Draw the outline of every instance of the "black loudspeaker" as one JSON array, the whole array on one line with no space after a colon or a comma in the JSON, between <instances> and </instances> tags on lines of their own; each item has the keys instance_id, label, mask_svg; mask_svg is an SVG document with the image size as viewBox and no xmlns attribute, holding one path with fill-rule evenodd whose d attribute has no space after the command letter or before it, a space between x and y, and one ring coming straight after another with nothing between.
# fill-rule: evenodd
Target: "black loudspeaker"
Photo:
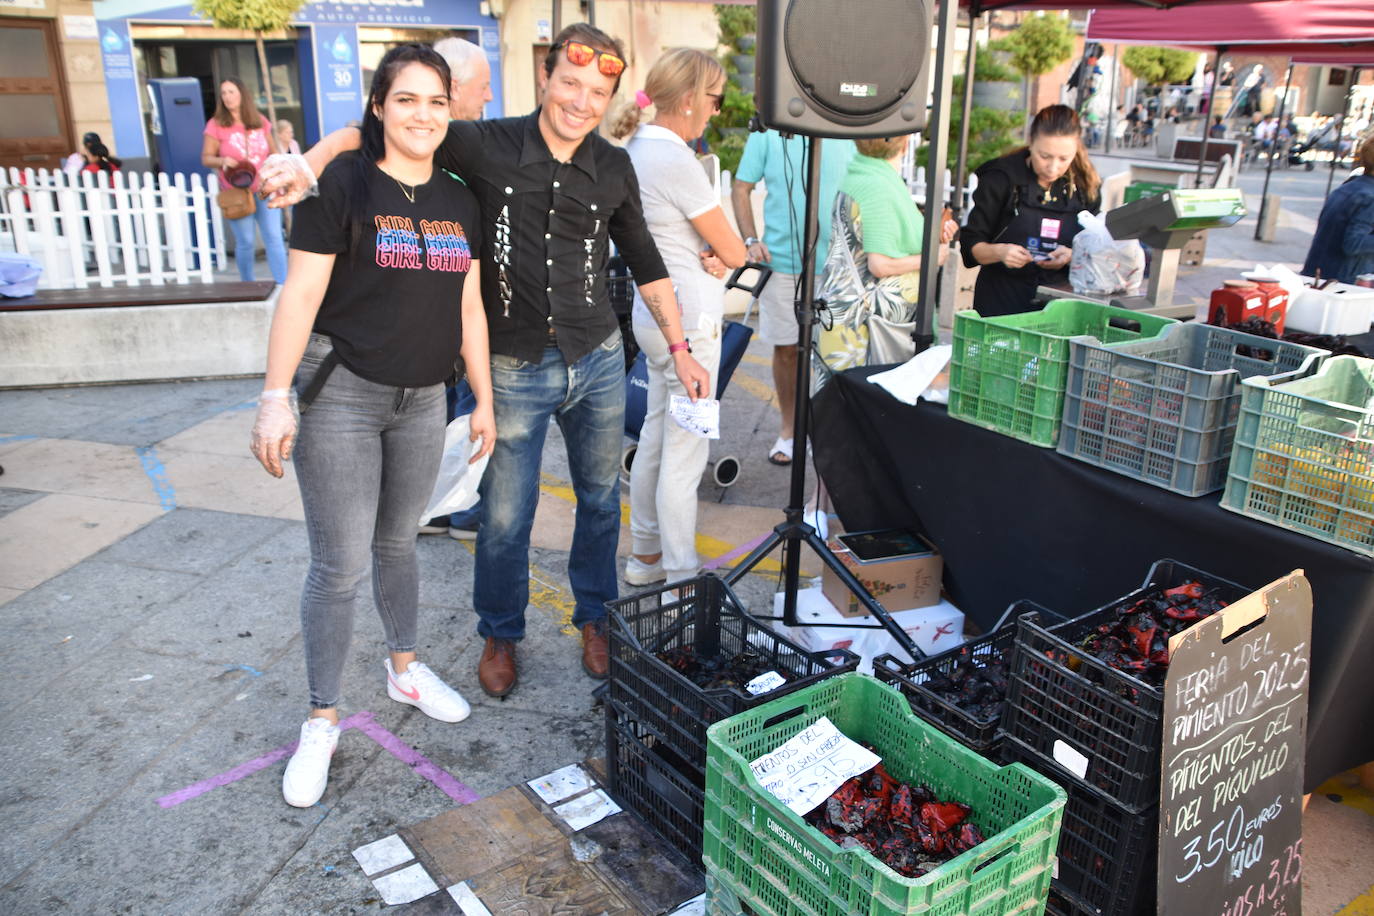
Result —
<instances>
[{"instance_id":1,"label":"black loudspeaker","mask_svg":"<svg viewBox=\"0 0 1374 916\"><path fill-rule=\"evenodd\" d=\"M929 77L928 59L933 25L933 0L758 0L755 105L763 125L787 133L824 137L851 138L895 136L914 132L925 127Z\"/></svg>"}]
</instances>

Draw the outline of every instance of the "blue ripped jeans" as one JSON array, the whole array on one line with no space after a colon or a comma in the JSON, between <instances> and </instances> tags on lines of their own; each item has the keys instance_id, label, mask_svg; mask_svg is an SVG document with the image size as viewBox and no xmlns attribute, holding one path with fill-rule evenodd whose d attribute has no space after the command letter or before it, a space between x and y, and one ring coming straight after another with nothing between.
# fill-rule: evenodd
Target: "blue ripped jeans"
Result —
<instances>
[{"instance_id":1,"label":"blue ripped jeans","mask_svg":"<svg viewBox=\"0 0 1374 916\"><path fill-rule=\"evenodd\" d=\"M546 348L538 365L498 354L492 357L493 402L497 432L496 445L480 486L481 525L477 539L473 598L481 637L523 639L529 591L529 540L539 496L539 473L549 419L557 421L565 441L576 504L575 524L567 573L576 600L572 623L578 628L606 617L605 603L618 597L616 558L620 526L619 465L624 428L624 359L619 330L570 367L557 347Z\"/></svg>"}]
</instances>

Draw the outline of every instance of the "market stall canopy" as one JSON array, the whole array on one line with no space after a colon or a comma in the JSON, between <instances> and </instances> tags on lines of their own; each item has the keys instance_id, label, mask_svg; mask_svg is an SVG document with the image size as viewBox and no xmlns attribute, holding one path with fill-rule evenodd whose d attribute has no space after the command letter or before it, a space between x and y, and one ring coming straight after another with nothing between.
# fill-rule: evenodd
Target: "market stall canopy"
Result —
<instances>
[{"instance_id":1,"label":"market stall canopy","mask_svg":"<svg viewBox=\"0 0 1374 916\"><path fill-rule=\"evenodd\" d=\"M1206 50L1221 48L1232 54L1286 54L1296 62L1354 66L1374 64L1374 4L1367 0L1268 0L1247 3L1244 10L1211 1L1168 11L1124 8L1098 9L1089 18L1086 39L1106 43L1165 45Z\"/></svg>"},{"instance_id":2,"label":"market stall canopy","mask_svg":"<svg viewBox=\"0 0 1374 916\"><path fill-rule=\"evenodd\" d=\"M1098 9L1110 7L1125 7L1151 11L1165 10L1189 6L1225 6L1239 3L1284 2L1286 0L960 0L960 6L968 9L975 15L998 10L1029 10Z\"/></svg>"}]
</instances>

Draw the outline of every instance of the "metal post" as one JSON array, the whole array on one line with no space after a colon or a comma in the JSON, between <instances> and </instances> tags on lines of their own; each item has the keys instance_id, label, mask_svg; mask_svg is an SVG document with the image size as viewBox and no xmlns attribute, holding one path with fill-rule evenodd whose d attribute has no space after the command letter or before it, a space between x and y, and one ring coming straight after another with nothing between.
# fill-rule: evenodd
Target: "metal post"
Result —
<instances>
[{"instance_id":1,"label":"metal post","mask_svg":"<svg viewBox=\"0 0 1374 916\"><path fill-rule=\"evenodd\" d=\"M1278 122L1273 140L1271 142L1254 238L1260 240L1267 213L1268 199L1268 190L1273 167L1274 155L1278 145L1278 131L1282 129L1284 112L1287 98L1291 85L1291 79L1294 66L1290 59L1285 79L1284 90L1276 111Z\"/></svg>"},{"instance_id":2,"label":"metal post","mask_svg":"<svg viewBox=\"0 0 1374 916\"><path fill-rule=\"evenodd\" d=\"M951 201L951 206L955 219L959 221L963 211L964 197L963 191L966 182L967 158L971 115L973 108L973 87L977 48L976 41L978 21L979 17L970 9L969 16L968 47L966 56L961 131L954 176L954 191Z\"/></svg>"},{"instance_id":3,"label":"metal post","mask_svg":"<svg viewBox=\"0 0 1374 916\"><path fill-rule=\"evenodd\" d=\"M584 0L586 7L586 20L589 25L596 26L596 0Z\"/></svg>"},{"instance_id":4,"label":"metal post","mask_svg":"<svg viewBox=\"0 0 1374 916\"><path fill-rule=\"evenodd\" d=\"M562 29L562 0L552 0L551 25L551 29L552 37L555 39Z\"/></svg>"},{"instance_id":5,"label":"metal post","mask_svg":"<svg viewBox=\"0 0 1374 916\"><path fill-rule=\"evenodd\" d=\"M1104 141L1103 153L1108 156L1112 151L1112 144L1114 136L1114 125L1115 119L1114 115L1117 105L1117 80L1120 64L1119 57L1120 45L1113 45L1113 63L1111 76L1109 106L1107 124L1107 131Z\"/></svg>"},{"instance_id":6,"label":"metal post","mask_svg":"<svg viewBox=\"0 0 1374 916\"><path fill-rule=\"evenodd\" d=\"M945 195L945 178L950 116L949 111L952 89L952 63L954 55L958 5L957 0L940 0L932 111L925 135L929 137L922 265L920 276L920 292L917 306L915 339L917 353L927 349L933 341L933 317L938 297L939 263L938 252L941 245L942 214Z\"/></svg>"},{"instance_id":7,"label":"metal post","mask_svg":"<svg viewBox=\"0 0 1374 916\"><path fill-rule=\"evenodd\" d=\"M1215 114L1215 97L1221 74L1220 67L1221 58L1227 49L1223 46L1217 46L1215 55L1213 69L1213 81L1208 100L1207 115L1204 121L1195 183L1195 187L1202 187L1202 178L1210 134L1210 122ZM1236 163L1236 168L1239 172L1240 163Z\"/></svg>"},{"instance_id":8,"label":"metal post","mask_svg":"<svg viewBox=\"0 0 1374 916\"><path fill-rule=\"evenodd\" d=\"M1354 67L1349 69L1348 85L1344 100L1342 116L1336 132L1335 143L1329 170L1327 187L1325 194L1329 197L1334 179L1337 161L1341 158L1341 139L1346 129L1349 118L1350 106L1355 86L1359 76L1360 67Z\"/></svg>"}]
</instances>

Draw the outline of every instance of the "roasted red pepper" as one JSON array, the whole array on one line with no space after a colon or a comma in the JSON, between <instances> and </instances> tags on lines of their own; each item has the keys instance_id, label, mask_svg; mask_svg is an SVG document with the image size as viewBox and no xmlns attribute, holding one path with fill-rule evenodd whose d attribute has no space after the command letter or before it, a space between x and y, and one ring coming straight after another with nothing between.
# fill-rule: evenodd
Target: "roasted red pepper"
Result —
<instances>
[{"instance_id":1,"label":"roasted red pepper","mask_svg":"<svg viewBox=\"0 0 1374 916\"><path fill-rule=\"evenodd\" d=\"M920 819L936 832L943 833L960 824L966 817L969 811L967 806L955 802L943 803L936 802L923 804L920 809Z\"/></svg>"},{"instance_id":2,"label":"roasted red pepper","mask_svg":"<svg viewBox=\"0 0 1374 916\"><path fill-rule=\"evenodd\" d=\"M1204 593L1204 588L1200 582L1191 581L1172 588L1165 589L1164 594L1169 597L1184 597L1194 599L1199 599L1203 597Z\"/></svg>"},{"instance_id":3,"label":"roasted red pepper","mask_svg":"<svg viewBox=\"0 0 1374 916\"><path fill-rule=\"evenodd\" d=\"M890 804L890 818L896 824L911 826L913 814L912 795L910 786L901 783L893 793Z\"/></svg>"}]
</instances>

